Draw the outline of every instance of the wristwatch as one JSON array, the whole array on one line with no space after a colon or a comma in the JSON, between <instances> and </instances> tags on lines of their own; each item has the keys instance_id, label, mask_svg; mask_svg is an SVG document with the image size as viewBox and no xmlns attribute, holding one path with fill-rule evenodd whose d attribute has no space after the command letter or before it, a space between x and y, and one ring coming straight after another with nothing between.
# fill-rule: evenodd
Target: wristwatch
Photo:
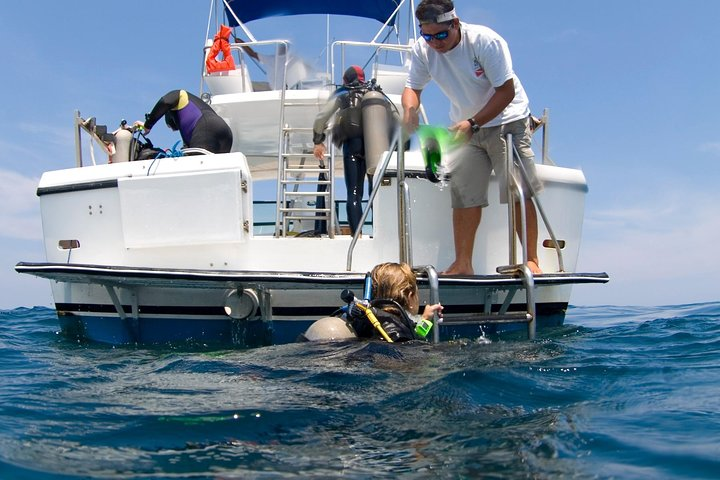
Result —
<instances>
[{"instance_id":1,"label":"wristwatch","mask_svg":"<svg viewBox=\"0 0 720 480\"><path fill-rule=\"evenodd\" d=\"M471 117L467 119L471 127L471 130L473 134L478 132L480 129L480 127L474 119L475 118Z\"/></svg>"}]
</instances>

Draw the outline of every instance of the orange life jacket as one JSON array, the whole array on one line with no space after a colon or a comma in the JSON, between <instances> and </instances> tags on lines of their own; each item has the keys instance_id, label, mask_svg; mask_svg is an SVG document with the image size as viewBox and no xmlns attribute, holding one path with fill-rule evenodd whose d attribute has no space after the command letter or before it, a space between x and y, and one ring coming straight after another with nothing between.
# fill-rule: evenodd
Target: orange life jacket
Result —
<instances>
[{"instance_id":1,"label":"orange life jacket","mask_svg":"<svg viewBox=\"0 0 720 480\"><path fill-rule=\"evenodd\" d=\"M208 73L227 71L235 69L235 65L234 60L231 54L229 39L232 30L229 26L221 25L219 32L215 35L213 44L206 59L206 69ZM218 60L217 57L221 51L223 55L223 60Z\"/></svg>"}]
</instances>

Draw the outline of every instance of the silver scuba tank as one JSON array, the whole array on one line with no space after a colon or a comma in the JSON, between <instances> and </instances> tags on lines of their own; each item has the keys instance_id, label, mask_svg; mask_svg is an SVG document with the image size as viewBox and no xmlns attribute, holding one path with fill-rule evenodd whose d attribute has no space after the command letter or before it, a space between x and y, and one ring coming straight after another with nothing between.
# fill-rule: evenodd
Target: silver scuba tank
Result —
<instances>
[{"instance_id":1,"label":"silver scuba tank","mask_svg":"<svg viewBox=\"0 0 720 480\"><path fill-rule=\"evenodd\" d=\"M115 154L111 156L111 163L127 162L130 161L131 143L132 143L133 135L131 131L126 127L122 126L113 132L115 139Z\"/></svg>"},{"instance_id":2,"label":"silver scuba tank","mask_svg":"<svg viewBox=\"0 0 720 480\"><path fill-rule=\"evenodd\" d=\"M389 125L387 107L387 100L383 94L377 91L370 90L361 99L363 132L367 173L372 176L381 160L383 153L389 149Z\"/></svg>"}]
</instances>

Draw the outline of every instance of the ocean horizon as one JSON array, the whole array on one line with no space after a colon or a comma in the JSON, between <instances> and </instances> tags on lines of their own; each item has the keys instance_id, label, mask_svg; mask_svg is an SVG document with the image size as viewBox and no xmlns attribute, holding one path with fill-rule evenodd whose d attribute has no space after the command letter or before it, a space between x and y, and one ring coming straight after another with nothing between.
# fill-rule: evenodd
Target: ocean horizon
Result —
<instances>
[{"instance_id":1,"label":"ocean horizon","mask_svg":"<svg viewBox=\"0 0 720 480\"><path fill-rule=\"evenodd\" d=\"M682 305L569 307L564 326L540 330L536 340L459 339L436 345L420 342L399 345L374 342L301 343L248 349L110 346L80 342L60 334L55 310L44 307L0 309L0 478L17 479L111 478L116 479L395 478L525 478L720 479L720 301Z\"/></svg>"}]
</instances>

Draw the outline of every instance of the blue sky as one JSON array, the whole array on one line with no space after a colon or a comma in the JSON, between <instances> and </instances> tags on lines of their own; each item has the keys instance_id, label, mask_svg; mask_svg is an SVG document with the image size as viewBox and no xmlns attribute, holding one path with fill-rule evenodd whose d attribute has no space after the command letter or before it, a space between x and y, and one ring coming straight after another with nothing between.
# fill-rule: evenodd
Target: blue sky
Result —
<instances>
[{"instance_id":1,"label":"blue sky","mask_svg":"<svg viewBox=\"0 0 720 480\"><path fill-rule=\"evenodd\" d=\"M718 300L720 289L708 275L720 269L717 243L720 233L718 180L720 171L720 67L713 49L720 45L720 1L607 0L603 2L515 0L458 0L455 6L462 21L487 25L502 34L510 45L516 71L528 92L534 113L548 107L551 114L550 156L560 165L581 167L589 182L583 242L578 271L606 271L612 276L609 285L574 287L573 305L667 305ZM73 112L77 109L114 129L121 119L138 120L164 92L176 88L198 91L202 47L210 2L179 0L107 2L87 1L61 1L9 2L0 18L0 53L4 66L1 79L3 103L0 119L0 308L52 304L49 282L14 273L17 261L44 261L36 184L43 171L74 166ZM249 25L258 37L277 38L288 34L305 57L317 58L321 52L309 48L310 37L324 38L323 20L303 17L289 22L254 22ZM426 98L432 123L447 123L447 101L429 91ZM153 130L153 142L170 148L178 138L162 126ZM347 19L333 28L362 28Z\"/></svg>"}]
</instances>

